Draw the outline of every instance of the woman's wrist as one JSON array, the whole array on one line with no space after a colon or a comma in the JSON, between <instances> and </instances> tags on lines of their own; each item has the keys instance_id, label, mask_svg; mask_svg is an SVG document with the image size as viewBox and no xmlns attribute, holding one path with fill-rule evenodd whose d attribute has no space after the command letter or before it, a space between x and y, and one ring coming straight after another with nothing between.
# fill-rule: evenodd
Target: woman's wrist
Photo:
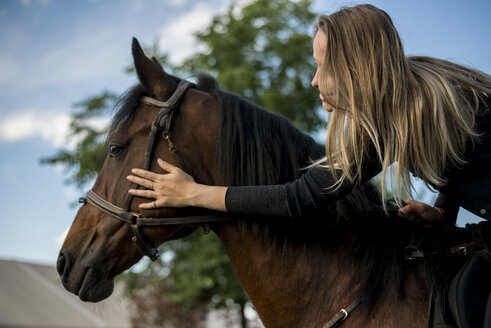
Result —
<instances>
[{"instance_id":1,"label":"woman's wrist","mask_svg":"<svg viewBox=\"0 0 491 328\"><path fill-rule=\"evenodd\" d=\"M201 207L219 211L226 212L225 199L227 188L228 187L211 186L199 184L196 183L193 187L194 190L191 192L193 196L190 197L191 206L197 207Z\"/></svg>"}]
</instances>

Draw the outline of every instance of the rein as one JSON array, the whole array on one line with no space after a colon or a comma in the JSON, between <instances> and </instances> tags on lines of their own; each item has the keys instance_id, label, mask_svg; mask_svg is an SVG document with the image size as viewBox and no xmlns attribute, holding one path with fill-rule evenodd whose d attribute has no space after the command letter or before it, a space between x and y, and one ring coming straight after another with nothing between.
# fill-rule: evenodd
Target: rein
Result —
<instances>
[{"instance_id":1,"label":"rein","mask_svg":"<svg viewBox=\"0 0 491 328\"><path fill-rule=\"evenodd\" d=\"M181 226L192 224L205 224L213 222L227 221L232 219L227 217L218 215L211 215L158 218L145 217L140 213L130 211L131 204L133 200L133 195L128 194L124 208L118 207L102 198L93 191L89 190L85 197L80 198L79 202L85 204L89 204L102 211L126 223L130 224L134 235L132 239L136 244L140 252L154 261L159 258L159 252L157 248L150 246L143 233L142 228L147 227ZM149 170L156 141L157 132L162 131L162 137L168 142L169 150L177 160L180 166L184 171L189 172L186 165L179 153L177 148L171 140L170 130L174 113L178 108L183 96L189 88L194 87L192 83L182 80L167 102L163 102L147 96L141 98L140 102L150 106L160 108L160 109L152 125L148 145L144 157L144 162L141 168L144 170ZM141 186L133 183L132 188L137 189Z\"/></svg>"},{"instance_id":2,"label":"rein","mask_svg":"<svg viewBox=\"0 0 491 328\"><path fill-rule=\"evenodd\" d=\"M327 323L322 326L322 328L333 328L338 327L347 319L349 315L361 302L358 298L345 308L341 309L338 313L331 318Z\"/></svg>"}]
</instances>

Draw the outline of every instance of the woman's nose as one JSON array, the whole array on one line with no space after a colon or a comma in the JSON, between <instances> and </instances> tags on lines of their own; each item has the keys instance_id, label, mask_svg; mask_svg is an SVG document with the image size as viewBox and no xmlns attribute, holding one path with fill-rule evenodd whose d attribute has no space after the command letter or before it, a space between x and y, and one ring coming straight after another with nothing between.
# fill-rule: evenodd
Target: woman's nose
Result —
<instances>
[{"instance_id":1,"label":"woman's nose","mask_svg":"<svg viewBox=\"0 0 491 328\"><path fill-rule=\"evenodd\" d=\"M318 83L317 74L318 76L317 72L316 72L311 82L312 87L317 88L318 88Z\"/></svg>"}]
</instances>

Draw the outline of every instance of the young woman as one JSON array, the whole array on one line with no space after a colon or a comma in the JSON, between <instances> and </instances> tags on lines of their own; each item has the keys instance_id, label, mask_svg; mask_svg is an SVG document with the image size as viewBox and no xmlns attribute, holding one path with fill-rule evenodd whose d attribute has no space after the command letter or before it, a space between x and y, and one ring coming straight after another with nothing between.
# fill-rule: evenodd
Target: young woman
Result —
<instances>
[{"instance_id":1,"label":"young woman","mask_svg":"<svg viewBox=\"0 0 491 328\"><path fill-rule=\"evenodd\" d=\"M329 113L326 146L326 157L315 164L299 179L286 185L265 186L221 187L200 185L181 170L161 160L160 165L168 174L161 175L136 169L128 180L154 190L145 195L155 200L141 205L141 208L195 206L244 215L268 215L301 218L346 195L381 171L385 177L389 166L397 161L397 171L391 181L395 181L396 190L411 188L410 172L441 192L434 207L409 199L398 215L430 225L443 219L454 222L459 205L487 220L491 220L491 112L488 108L491 103L491 78L486 74L440 59L425 57L409 57L405 55L399 36L389 16L384 12L368 4L344 9L328 16L320 16L316 24L313 44L314 58L318 67L311 86L319 89L322 105ZM131 194L146 197L142 190L129 190Z\"/></svg>"}]
</instances>

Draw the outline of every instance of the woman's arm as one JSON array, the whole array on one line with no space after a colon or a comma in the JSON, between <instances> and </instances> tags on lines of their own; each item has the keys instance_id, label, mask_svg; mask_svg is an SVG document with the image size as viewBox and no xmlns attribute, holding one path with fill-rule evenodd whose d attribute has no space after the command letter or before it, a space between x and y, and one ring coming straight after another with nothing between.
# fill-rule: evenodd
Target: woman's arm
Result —
<instances>
[{"instance_id":1,"label":"woman's arm","mask_svg":"<svg viewBox=\"0 0 491 328\"><path fill-rule=\"evenodd\" d=\"M242 216L270 216L294 218L317 216L329 209L332 204L337 200L350 193L354 187L349 185L342 186L338 189L328 189L336 183L330 171L326 168L318 166L314 166L306 170L304 174L299 178L289 183L276 185L254 186L233 186L228 188L226 195L226 205L229 213Z\"/></svg>"},{"instance_id":2,"label":"woman's arm","mask_svg":"<svg viewBox=\"0 0 491 328\"><path fill-rule=\"evenodd\" d=\"M251 216L271 216L295 218L318 215L329 209L333 202L352 192L355 187L352 183L346 183L336 189L328 189L336 183L329 169L317 166L309 168L299 179L287 184L260 186L242 186L224 187L208 186L196 183L193 178L179 169L159 159L158 163L168 174L159 174L139 169L132 170L132 174L127 179L150 190L131 189L129 193L138 196L156 200L143 204L139 207L147 209L159 207L178 207L193 206L226 212L234 215ZM379 166L374 165L365 169L364 182L370 179L379 171Z\"/></svg>"},{"instance_id":3,"label":"woman's arm","mask_svg":"<svg viewBox=\"0 0 491 328\"><path fill-rule=\"evenodd\" d=\"M435 202L434 206L440 208L444 211L444 220L448 223L454 225L456 222L459 209L459 204L456 199L453 198L444 193L440 192Z\"/></svg>"}]
</instances>

